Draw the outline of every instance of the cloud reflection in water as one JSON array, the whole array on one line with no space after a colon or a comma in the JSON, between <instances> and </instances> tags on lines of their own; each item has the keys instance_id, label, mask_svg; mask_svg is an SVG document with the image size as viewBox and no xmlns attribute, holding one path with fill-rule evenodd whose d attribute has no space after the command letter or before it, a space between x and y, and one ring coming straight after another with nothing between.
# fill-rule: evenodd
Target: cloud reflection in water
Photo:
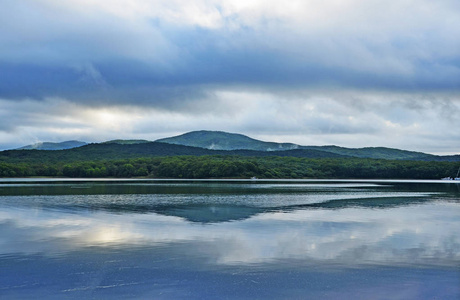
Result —
<instances>
[{"instance_id":1,"label":"cloud reflection in water","mask_svg":"<svg viewBox=\"0 0 460 300\"><path fill-rule=\"evenodd\" d=\"M40 253L51 256L94 246L103 247L109 246L127 249L138 246L156 247L157 245L174 247L177 243L187 243L186 252L177 255L203 255L210 262L221 265L265 263L289 259L313 263L325 262L346 265L379 264L424 264L447 265L460 262L460 240L457 227L460 222L460 207L454 203L438 202L393 208L389 210L360 208L356 207L337 210L314 208L262 212L244 220L208 224L191 222L181 217L161 215L157 213L137 214L115 214L103 211L73 213L49 210L36 210L32 215L29 209L4 208L0 214L0 226L2 234L0 240L1 255L16 253Z\"/></svg>"}]
</instances>

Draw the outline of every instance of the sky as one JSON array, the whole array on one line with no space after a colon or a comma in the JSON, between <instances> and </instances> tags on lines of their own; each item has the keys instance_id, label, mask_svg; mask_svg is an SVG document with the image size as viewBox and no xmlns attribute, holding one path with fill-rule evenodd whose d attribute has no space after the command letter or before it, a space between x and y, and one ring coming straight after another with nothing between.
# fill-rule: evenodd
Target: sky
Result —
<instances>
[{"instance_id":1,"label":"sky","mask_svg":"<svg viewBox=\"0 0 460 300\"><path fill-rule=\"evenodd\" d=\"M99 142L115 139L157 139L196 130L217 130L244 134L264 141L291 142L303 145L337 145L347 147L368 147L381 146L439 154L460 154L460 2L456 0L403 0L393 1L371 0L294 0L286 1L264 0L27 0L0 0L0 151L38 142L57 142L69 140Z\"/></svg>"}]
</instances>

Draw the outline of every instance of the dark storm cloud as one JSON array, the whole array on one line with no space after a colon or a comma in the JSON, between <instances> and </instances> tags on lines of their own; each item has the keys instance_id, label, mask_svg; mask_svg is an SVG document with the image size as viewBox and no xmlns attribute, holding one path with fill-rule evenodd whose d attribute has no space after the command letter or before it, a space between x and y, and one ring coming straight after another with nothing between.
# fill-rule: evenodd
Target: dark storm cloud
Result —
<instances>
[{"instance_id":1,"label":"dark storm cloud","mask_svg":"<svg viewBox=\"0 0 460 300\"><path fill-rule=\"evenodd\" d=\"M193 101L208 94L210 90L218 88L247 88L263 90L296 90L321 87L410 91L460 90L460 51L454 54L441 47L459 46L458 37L437 37L432 33L444 29L445 25L434 24L432 19L421 25L416 22L416 34L410 36L406 29L389 29L376 27L376 35L382 35L382 40L373 38L372 32L355 32L349 23L344 24L345 28L315 32L308 28L306 34L300 29L288 31L293 25L287 20L269 19L251 26L243 24L234 30L225 25L208 27L195 24L177 24L163 16L141 15L133 21L102 10L76 11L52 1L23 2L5 1L1 16L4 27L0 31L0 97L6 99L60 97L84 103L120 104L125 103L147 105L169 108L180 106L182 102Z\"/></svg>"}]
</instances>

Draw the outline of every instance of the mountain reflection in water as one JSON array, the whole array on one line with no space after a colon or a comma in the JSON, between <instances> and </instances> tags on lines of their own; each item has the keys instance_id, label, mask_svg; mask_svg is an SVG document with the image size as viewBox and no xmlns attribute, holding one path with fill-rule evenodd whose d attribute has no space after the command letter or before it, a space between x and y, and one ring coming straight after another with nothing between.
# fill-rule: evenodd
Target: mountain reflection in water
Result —
<instances>
[{"instance_id":1,"label":"mountain reflection in water","mask_svg":"<svg viewBox=\"0 0 460 300\"><path fill-rule=\"evenodd\" d=\"M405 299L458 299L460 274L460 194L455 184L389 182L373 183L345 182L261 183L210 182L176 183L140 182L128 183L86 182L75 189L79 183L0 184L0 277L0 296L7 298L26 298L33 296L52 298L114 298L239 298L281 298L366 299L400 298Z\"/></svg>"}]
</instances>

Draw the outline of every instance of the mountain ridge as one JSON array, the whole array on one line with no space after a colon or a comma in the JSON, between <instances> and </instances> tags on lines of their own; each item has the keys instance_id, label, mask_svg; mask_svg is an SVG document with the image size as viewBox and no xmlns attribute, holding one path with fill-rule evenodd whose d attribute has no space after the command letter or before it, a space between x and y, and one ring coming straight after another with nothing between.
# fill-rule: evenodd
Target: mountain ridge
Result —
<instances>
[{"instance_id":1,"label":"mountain ridge","mask_svg":"<svg viewBox=\"0 0 460 300\"><path fill-rule=\"evenodd\" d=\"M160 142L164 143L177 144L204 148L212 150L248 150L267 151L290 150L299 148L299 145L291 143L281 143L260 141L242 134L219 131L213 131L202 130L198 131L192 131L176 136L154 140L156 142Z\"/></svg>"},{"instance_id":2,"label":"mountain ridge","mask_svg":"<svg viewBox=\"0 0 460 300\"><path fill-rule=\"evenodd\" d=\"M74 141L68 141L60 143L52 143L44 142L42 147L31 147L34 145L25 146L14 150L62 150L79 148L90 145L108 145L108 152L115 148L122 152L128 148L119 148L115 145L123 145L125 146L136 145L136 150L146 154L150 152L145 149L153 149L149 144L154 143L186 146L191 148L180 152L185 154L176 154L179 155L186 155L187 152L194 153L202 152L192 148L206 149L209 155L218 154L229 155L280 156L307 157L347 157L381 159L398 160L445 161L460 161L460 155L455 155L441 156L420 152L384 147L347 148L333 145L321 146L304 146L292 143L285 143L267 142L255 139L242 134L217 131L199 130L201 131L192 131L176 136L158 139L153 142L146 140L126 140L120 139L97 143L88 144L84 142ZM66 143L70 143L66 148ZM173 154L176 150L171 150ZM144 150L139 150L144 147Z\"/></svg>"}]
</instances>

